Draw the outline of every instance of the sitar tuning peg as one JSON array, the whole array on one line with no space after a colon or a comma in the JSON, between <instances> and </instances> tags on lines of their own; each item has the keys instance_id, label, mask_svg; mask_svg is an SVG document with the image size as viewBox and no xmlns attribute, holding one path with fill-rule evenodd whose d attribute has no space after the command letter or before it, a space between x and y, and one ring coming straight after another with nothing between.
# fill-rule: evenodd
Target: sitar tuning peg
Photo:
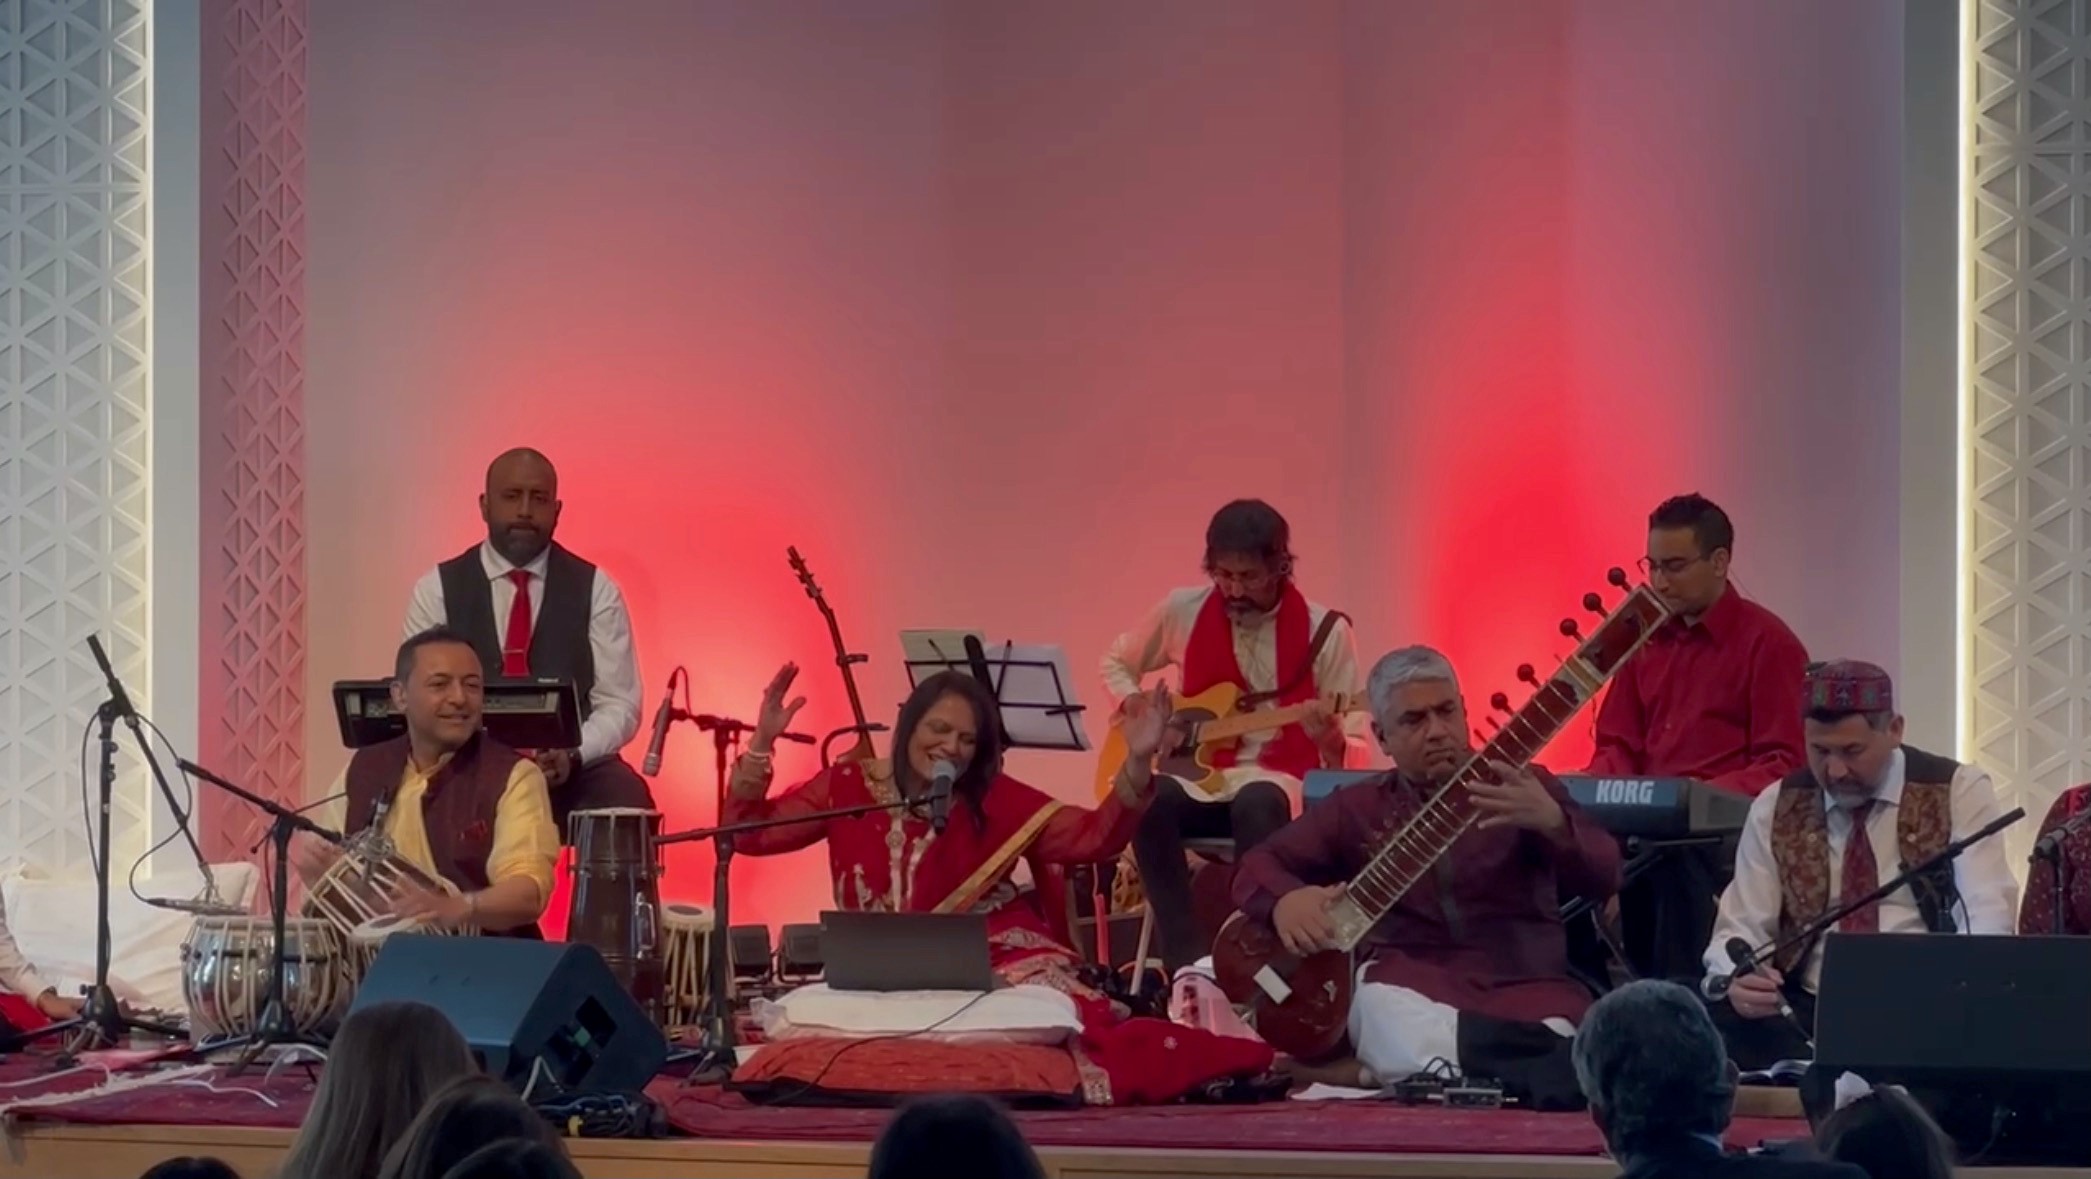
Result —
<instances>
[{"instance_id":1,"label":"sitar tuning peg","mask_svg":"<svg viewBox=\"0 0 2091 1179\"><path fill-rule=\"evenodd\" d=\"M1564 618L1559 625L1560 632L1563 636L1580 642L1582 638L1576 621L1572 618Z\"/></svg>"},{"instance_id":2,"label":"sitar tuning peg","mask_svg":"<svg viewBox=\"0 0 2091 1179\"><path fill-rule=\"evenodd\" d=\"M1495 717L1487 717L1486 722L1490 728L1491 732L1495 732L1499 733L1501 730L1501 724Z\"/></svg>"},{"instance_id":3,"label":"sitar tuning peg","mask_svg":"<svg viewBox=\"0 0 2091 1179\"><path fill-rule=\"evenodd\" d=\"M1612 567L1607 574L1607 582L1618 589L1625 590L1629 588L1628 576L1622 567Z\"/></svg>"},{"instance_id":4,"label":"sitar tuning peg","mask_svg":"<svg viewBox=\"0 0 2091 1179\"><path fill-rule=\"evenodd\" d=\"M1604 600L1595 592L1585 594L1582 600L1582 605L1585 610L1601 617L1605 616Z\"/></svg>"},{"instance_id":5,"label":"sitar tuning peg","mask_svg":"<svg viewBox=\"0 0 2091 1179\"><path fill-rule=\"evenodd\" d=\"M1485 746L1490 743L1489 737L1482 732L1479 728L1472 729L1472 735L1478 743Z\"/></svg>"},{"instance_id":6,"label":"sitar tuning peg","mask_svg":"<svg viewBox=\"0 0 2091 1179\"><path fill-rule=\"evenodd\" d=\"M1491 695L1490 702L1491 707L1507 714L1512 712L1509 700L1506 693L1499 691Z\"/></svg>"},{"instance_id":7,"label":"sitar tuning peg","mask_svg":"<svg viewBox=\"0 0 2091 1179\"><path fill-rule=\"evenodd\" d=\"M1516 673L1518 680L1536 688L1540 686L1540 682L1537 677L1533 665L1527 663L1519 666Z\"/></svg>"}]
</instances>

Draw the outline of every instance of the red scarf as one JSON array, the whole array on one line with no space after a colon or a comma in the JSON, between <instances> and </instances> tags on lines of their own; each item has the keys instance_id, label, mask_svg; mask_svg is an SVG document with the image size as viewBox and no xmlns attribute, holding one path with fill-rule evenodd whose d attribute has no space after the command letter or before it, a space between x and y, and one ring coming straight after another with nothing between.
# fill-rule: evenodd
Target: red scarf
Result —
<instances>
[{"instance_id":1,"label":"red scarf","mask_svg":"<svg viewBox=\"0 0 2091 1179\"><path fill-rule=\"evenodd\" d=\"M1193 697L1220 683L1230 683L1247 693L1253 690L1243 677L1235 653L1233 625L1227 613L1223 596L1216 590L1208 594L1188 637L1182 663L1183 693ZM1309 607L1303 595L1288 581L1281 593L1276 612L1276 664L1279 685L1284 689L1276 700L1281 705L1304 703L1317 697L1318 689L1312 667L1308 665L1310 638ZM1263 746L1258 759L1261 766L1297 777L1322 766L1319 748L1301 725L1295 723L1280 730ZM1216 769L1236 765L1235 748L1216 749L1211 760Z\"/></svg>"}]
</instances>

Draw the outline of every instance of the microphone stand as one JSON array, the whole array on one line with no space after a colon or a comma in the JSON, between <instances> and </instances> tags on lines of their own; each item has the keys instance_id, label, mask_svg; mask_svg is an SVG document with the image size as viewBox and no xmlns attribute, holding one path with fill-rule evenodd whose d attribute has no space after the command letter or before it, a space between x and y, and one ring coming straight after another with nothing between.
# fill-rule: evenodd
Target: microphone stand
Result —
<instances>
[{"instance_id":1,"label":"microphone stand","mask_svg":"<svg viewBox=\"0 0 2091 1179\"><path fill-rule=\"evenodd\" d=\"M98 637L90 633L87 644L108 686L110 694L108 705L116 710L116 716L125 721L157 787L195 858L204 886L203 903L222 904L208 860L193 829L191 819L169 783L146 736L142 722Z\"/></svg>"},{"instance_id":2,"label":"microphone stand","mask_svg":"<svg viewBox=\"0 0 2091 1179\"><path fill-rule=\"evenodd\" d=\"M1884 899L1913 880L1955 860L1971 846L1998 833L2025 816L2024 808L2015 809L1965 838L1950 843L1936 854L1905 869L1895 877L1861 897L1835 906L1771 945L1742 953L1734 958L1736 968L1730 975L1710 980L1709 998L1725 998L1735 978L1755 972L1763 964L1771 962L1796 945L1812 943L1848 915ZM1797 1019L1793 1022L1812 1046L1811 1029L1800 1028ZM1852 838L1864 837L1866 832L1855 830Z\"/></svg>"},{"instance_id":3,"label":"microphone stand","mask_svg":"<svg viewBox=\"0 0 2091 1179\"><path fill-rule=\"evenodd\" d=\"M736 834L780 827L911 808L918 800L903 799L892 803L871 803L796 816L778 817L693 829L656 837L656 847L711 839L715 847L714 894L714 935L708 946L707 971L709 978L697 1064L689 1079L693 1082L722 1068L728 1077L736 1066L735 1051L736 1035L732 1022L729 905L730 863ZM719 752L721 803L719 814L724 814L727 747L738 735L723 727L714 730Z\"/></svg>"},{"instance_id":4,"label":"microphone stand","mask_svg":"<svg viewBox=\"0 0 2091 1179\"><path fill-rule=\"evenodd\" d=\"M2037 840L2030 858L2035 861L2048 860L2053 872L2051 933L2058 937L2066 933L2065 915L2068 902L2070 867L2068 858L2064 853L2063 844L2071 836L2091 825L2091 807L2088 807Z\"/></svg>"},{"instance_id":5,"label":"microphone stand","mask_svg":"<svg viewBox=\"0 0 2091 1179\"><path fill-rule=\"evenodd\" d=\"M270 1046L281 1044L311 1045L321 1042L295 1029L284 1002L287 951L286 935L291 837L300 830L339 846L344 837L312 821L303 814L247 790L191 762L177 758L177 765L186 773L222 789L272 817L269 837L274 853L271 917L273 928L273 946L264 1008L254 1031L210 1046L215 1050L242 1043L246 1044L229 1073L238 1076Z\"/></svg>"}]
</instances>

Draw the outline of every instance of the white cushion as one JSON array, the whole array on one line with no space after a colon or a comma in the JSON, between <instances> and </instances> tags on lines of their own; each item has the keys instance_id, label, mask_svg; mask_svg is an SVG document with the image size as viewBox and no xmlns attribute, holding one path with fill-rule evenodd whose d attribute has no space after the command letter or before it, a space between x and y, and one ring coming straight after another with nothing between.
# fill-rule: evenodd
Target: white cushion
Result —
<instances>
[{"instance_id":1,"label":"white cushion","mask_svg":"<svg viewBox=\"0 0 2091 1179\"><path fill-rule=\"evenodd\" d=\"M0 880L0 900L4 900L7 925L24 957L63 995L74 995L93 980L96 955L96 888L91 875L46 879L17 873ZM132 895L120 868L110 887L111 986L119 999L135 1007L174 1013L187 1012L181 989L181 948L195 921L190 915L146 905ZM249 908L259 876L253 864L212 865L213 875L227 904ZM139 881L138 891L147 897L189 899L201 891L201 875L193 868L159 874Z\"/></svg>"},{"instance_id":2,"label":"white cushion","mask_svg":"<svg viewBox=\"0 0 2091 1179\"><path fill-rule=\"evenodd\" d=\"M1022 985L985 993L961 991L862 992L836 991L821 983L798 988L774 1002L758 1000L753 1009L767 1039L774 1041L811 1037L854 1038L901 1036L947 1042L994 1042L1056 1045L1080 1034L1082 1027L1073 999L1058 990L1036 985Z\"/></svg>"}]
</instances>

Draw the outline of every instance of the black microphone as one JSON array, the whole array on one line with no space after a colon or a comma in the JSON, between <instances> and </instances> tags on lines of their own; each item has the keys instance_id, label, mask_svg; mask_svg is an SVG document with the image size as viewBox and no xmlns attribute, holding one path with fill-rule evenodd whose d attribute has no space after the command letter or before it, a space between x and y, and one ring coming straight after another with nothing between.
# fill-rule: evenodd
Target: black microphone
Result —
<instances>
[{"instance_id":1,"label":"black microphone","mask_svg":"<svg viewBox=\"0 0 2091 1179\"><path fill-rule=\"evenodd\" d=\"M671 686L670 694L663 699L655 716L651 738L642 766L643 773L647 776L656 776L660 770L663 752L675 711Z\"/></svg>"},{"instance_id":2,"label":"black microphone","mask_svg":"<svg viewBox=\"0 0 2091 1179\"><path fill-rule=\"evenodd\" d=\"M96 662L108 685L112 705L118 717L134 717L136 713L121 681L117 676L109 659L97 635L90 633L87 638L87 643Z\"/></svg>"},{"instance_id":3,"label":"black microphone","mask_svg":"<svg viewBox=\"0 0 2091 1179\"><path fill-rule=\"evenodd\" d=\"M2034 844L2032 857L2037 859L2057 857L2064 840L2091 824L2091 807L2088 807L2041 837Z\"/></svg>"},{"instance_id":4,"label":"black microphone","mask_svg":"<svg viewBox=\"0 0 2091 1179\"><path fill-rule=\"evenodd\" d=\"M1746 939L1738 936L1729 938L1725 945L1726 952L1736 967L1735 974L1730 976L1731 986L1734 976L1755 972L1758 966L1755 953ZM1800 1026L1789 1002L1781 988L1774 988L1779 1013L1796 1027Z\"/></svg>"},{"instance_id":5,"label":"black microphone","mask_svg":"<svg viewBox=\"0 0 2091 1179\"><path fill-rule=\"evenodd\" d=\"M947 825L955 782L959 772L950 761L941 759L932 765L929 800L930 820L933 832L942 832Z\"/></svg>"}]
</instances>

